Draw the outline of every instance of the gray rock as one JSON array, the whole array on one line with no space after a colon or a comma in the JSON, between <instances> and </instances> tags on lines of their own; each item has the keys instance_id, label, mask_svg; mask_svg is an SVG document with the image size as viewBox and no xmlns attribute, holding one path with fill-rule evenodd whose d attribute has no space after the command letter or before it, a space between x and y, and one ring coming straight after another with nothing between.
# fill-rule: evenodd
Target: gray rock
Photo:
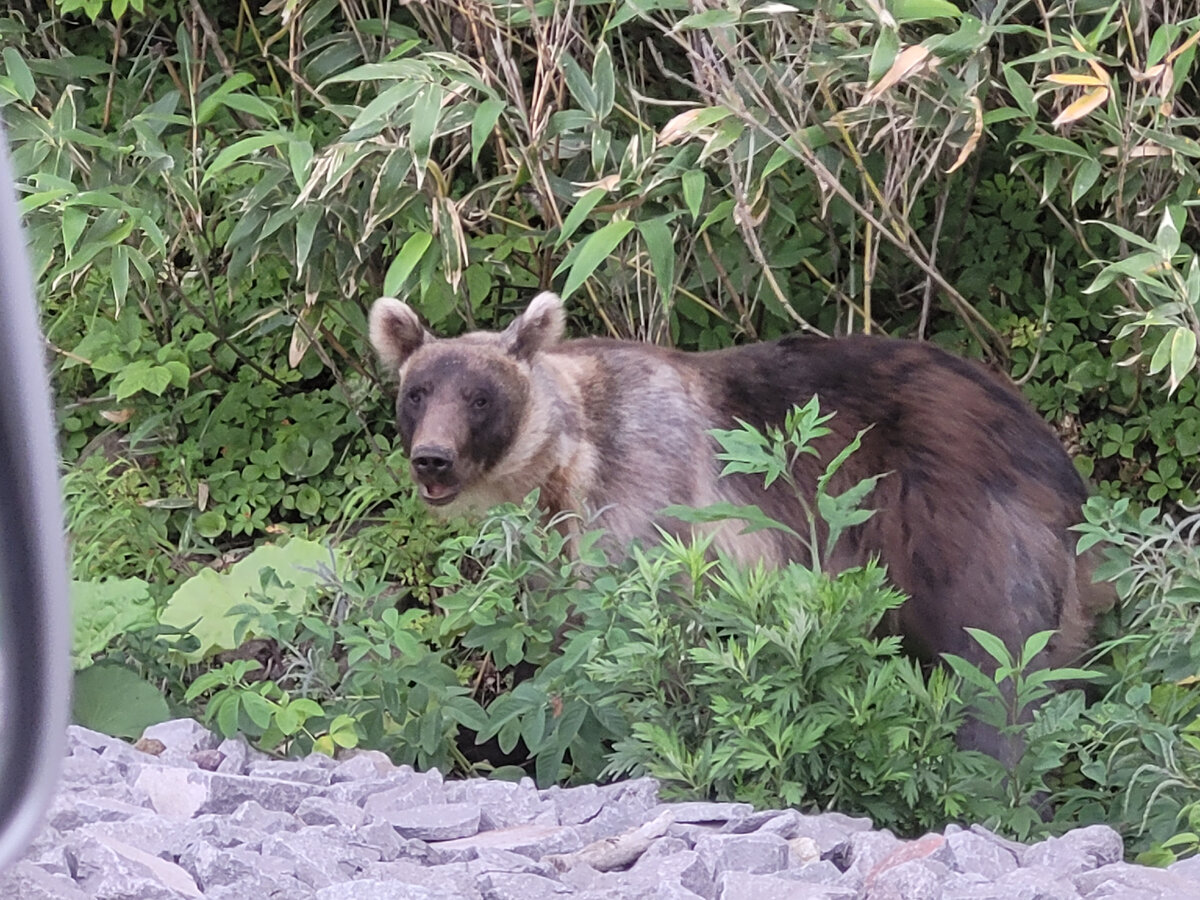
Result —
<instances>
[{"instance_id":1,"label":"gray rock","mask_svg":"<svg viewBox=\"0 0 1200 900\"><path fill-rule=\"evenodd\" d=\"M10 900L88 900L92 896L80 889L68 875L51 873L27 860L22 860L0 872L0 896Z\"/></svg>"},{"instance_id":2,"label":"gray rock","mask_svg":"<svg viewBox=\"0 0 1200 900\"><path fill-rule=\"evenodd\" d=\"M716 897L720 900L853 900L858 894L854 889L830 885L816 884L800 886L794 879L778 875L726 872L718 878Z\"/></svg>"},{"instance_id":3,"label":"gray rock","mask_svg":"<svg viewBox=\"0 0 1200 900\"><path fill-rule=\"evenodd\" d=\"M600 787L593 785L584 785L571 788L552 787L540 792L540 798L553 804L560 825L578 825L591 821L599 814L606 800L606 794Z\"/></svg>"},{"instance_id":4,"label":"gray rock","mask_svg":"<svg viewBox=\"0 0 1200 900\"><path fill-rule=\"evenodd\" d=\"M112 838L89 836L68 845L67 852L77 884L93 897L136 898L140 900L173 900L202 896L192 876L179 865L159 858Z\"/></svg>"},{"instance_id":5,"label":"gray rock","mask_svg":"<svg viewBox=\"0 0 1200 900\"><path fill-rule=\"evenodd\" d=\"M312 796L304 799L296 809L295 816L298 820L306 825L340 825L352 828L362 825L365 819L365 813L360 807L347 803L340 803L321 796Z\"/></svg>"},{"instance_id":6,"label":"gray rock","mask_svg":"<svg viewBox=\"0 0 1200 900\"><path fill-rule=\"evenodd\" d=\"M819 860L803 866L789 869L781 874L781 876L792 880L818 884L833 885L839 883L842 873L830 860Z\"/></svg>"},{"instance_id":7,"label":"gray rock","mask_svg":"<svg viewBox=\"0 0 1200 900\"><path fill-rule=\"evenodd\" d=\"M992 881L1018 868L1017 857L1013 852L998 843L973 832L961 831L947 833L944 845L931 853L931 858L942 862L955 872L964 873L977 873Z\"/></svg>"},{"instance_id":8,"label":"gray rock","mask_svg":"<svg viewBox=\"0 0 1200 900\"><path fill-rule=\"evenodd\" d=\"M180 856L178 862L193 878L197 884L207 895L212 888L230 885L241 885L246 888L260 877L269 876L276 878L294 874L294 869L283 860L264 859L261 853L239 848L219 849L205 842L194 842Z\"/></svg>"},{"instance_id":9,"label":"gray rock","mask_svg":"<svg viewBox=\"0 0 1200 900\"><path fill-rule=\"evenodd\" d=\"M216 749L220 741L215 734L195 720L186 718L172 720L149 726L142 732L142 740L158 740L168 749L187 754L197 751Z\"/></svg>"},{"instance_id":10,"label":"gray rock","mask_svg":"<svg viewBox=\"0 0 1200 900\"><path fill-rule=\"evenodd\" d=\"M1081 896L1069 879L1056 869L1040 866L1018 869L996 880L991 887L991 893L975 895L1000 900L1081 900Z\"/></svg>"},{"instance_id":11,"label":"gray rock","mask_svg":"<svg viewBox=\"0 0 1200 900\"><path fill-rule=\"evenodd\" d=\"M665 810L670 811L675 822L680 824L727 823L743 819L754 811L750 804L741 803L685 802L660 804L647 812L647 818L651 819Z\"/></svg>"},{"instance_id":12,"label":"gray rock","mask_svg":"<svg viewBox=\"0 0 1200 900\"><path fill-rule=\"evenodd\" d=\"M325 786L331 784L331 772L327 769L314 764L307 759L303 761L270 759L248 762L245 774L256 777L280 779L299 782L310 785Z\"/></svg>"},{"instance_id":13,"label":"gray rock","mask_svg":"<svg viewBox=\"0 0 1200 900\"><path fill-rule=\"evenodd\" d=\"M1147 900L1151 897L1181 898L1191 896L1200 897L1200 886L1193 880L1169 869L1158 869L1118 862L1077 875L1074 879L1075 888L1088 900L1106 900L1110 898L1129 898L1133 900Z\"/></svg>"},{"instance_id":14,"label":"gray rock","mask_svg":"<svg viewBox=\"0 0 1200 900\"><path fill-rule=\"evenodd\" d=\"M414 773L407 767L400 767L392 776L379 782L368 782L364 785L347 782L335 784L325 794L332 799L358 803L362 805L369 818L376 818L388 810L403 810L418 806L447 803L441 775L435 770L421 774ZM356 795L356 790L364 787L370 789Z\"/></svg>"},{"instance_id":15,"label":"gray rock","mask_svg":"<svg viewBox=\"0 0 1200 900\"><path fill-rule=\"evenodd\" d=\"M231 813L246 801L254 801L265 809L293 813L304 799L319 793L319 788L298 782L272 778L261 778L233 775L220 772L212 773L197 771L190 773L191 777L207 784L208 796L198 809L197 813Z\"/></svg>"},{"instance_id":16,"label":"gray rock","mask_svg":"<svg viewBox=\"0 0 1200 900\"><path fill-rule=\"evenodd\" d=\"M293 869L299 881L316 890L350 879L366 868L369 863L377 861L378 855L367 848L352 842L353 831L337 825L304 828L292 834L271 834L262 839L261 850L264 857L285 860Z\"/></svg>"},{"instance_id":17,"label":"gray rock","mask_svg":"<svg viewBox=\"0 0 1200 900\"><path fill-rule=\"evenodd\" d=\"M1117 862L1122 861L1124 850L1123 841L1117 832L1105 825L1093 825L1069 832L1059 837L1047 839L1025 849L1020 858L1022 867L1044 866L1064 875L1073 875Z\"/></svg>"},{"instance_id":18,"label":"gray rock","mask_svg":"<svg viewBox=\"0 0 1200 900\"><path fill-rule=\"evenodd\" d=\"M715 891L713 872L698 852L683 850L666 856L644 854L629 870L628 879L632 883L643 882L649 889L661 884L676 883L683 888L701 897L712 897Z\"/></svg>"},{"instance_id":19,"label":"gray rock","mask_svg":"<svg viewBox=\"0 0 1200 900\"><path fill-rule=\"evenodd\" d=\"M1200 884L1200 856L1194 856L1189 858L1177 861L1171 864L1167 867L1167 871L1185 878L1195 883Z\"/></svg>"},{"instance_id":20,"label":"gray rock","mask_svg":"<svg viewBox=\"0 0 1200 900\"><path fill-rule=\"evenodd\" d=\"M505 850L538 859L550 854L565 853L579 849L584 843L577 829L569 827L544 825L527 825L481 832L473 836L429 844L429 859L437 864L467 862L477 858L481 850L488 849Z\"/></svg>"},{"instance_id":21,"label":"gray rock","mask_svg":"<svg viewBox=\"0 0 1200 900\"><path fill-rule=\"evenodd\" d=\"M497 872L486 872L479 876L478 885L483 900L545 900L575 893L573 889L555 880L531 873Z\"/></svg>"},{"instance_id":22,"label":"gray rock","mask_svg":"<svg viewBox=\"0 0 1200 900\"><path fill-rule=\"evenodd\" d=\"M889 830L859 832L850 835L826 853L825 856L844 872L856 876L860 881L881 861L899 848L903 844Z\"/></svg>"},{"instance_id":23,"label":"gray rock","mask_svg":"<svg viewBox=\"0 0 1200 900\"><path fill-rule=\"evenodd\" d=\"M703 864L716 876L729 871L762 874L772 874L787 867L789 856L788 842L777 834L763 833L741 834L716 834L704 835L696 841L695 850Z\"/></svg>"},{"instance_id":24,"label":"gray rock","mask_svg":"<svg viewBox=\"0 0 1200 900\"><path fill-rule=\"evenodd\" d=\"M443 841L469 837L480 831L481 810L477 805L466 803L443 803L402 808L389 808L378 810L373 814L375 820L389 823L401 837L432 841Z\"/></svg>"},{"instance_id":25,"label":"gray rock","mask_svg":"<svg viewBox=\"0 0 1200 900\"><path fill-rule=\"evenodd\" d=\"M909 860L888 868L867 879L865 890L866 900L936 900L942 896L941 884L948 873L947 866L926 858Z\"/></svg>"},{"instance_id":26,"label":"gray rock","mask_svg":"<svg viewBox=\"0 0 1200 900\"><path fill-rule=\"evenodd\" d=\"M70 831L95 822L111 822L124 821L143 812L142 806L104 797L95 793L67 794L59 793L53 800L48 816L49 825L59 831Z\"/></svg>"},{"instance_id":27,"label":"gray rock","mask_svg":"<svg viewBox=\"0 0 1200 900\"><path fill-rule=\"evenodd\" d=\"M338 760L330 772L330 784L336 784L351 781L360 781L383 780L397 769L383 752L372 750L355 750Z\"/></svg>"},{"instance_id":28,"label":"gray rock","mask_svg":"<svg viewBox=\"0 0 1200 900\"><path fill-rule=\"evenodd\" d=\"M348 884L336 885L315 892L315 900L447 900L448 894L438 889L421 885L390 881L370 880L363 880ZM470 900L471 895L460 895Z\"/></svg>"},{"instance_id":29,"label":"gray rock","mask_svg":"<svg viewBox=\"0 0 1200 900\"><path fill-rule=\"evenodd\" d=\"M252 753L252 749L240 734L235 738L223 740L216 748L222 757L216 771L226 774L244 774Z\"/></svg>"},{"instance_id":30,"label":"gray rock","mask_svg":"<svg viewBox=\"0 0 1200 900\"><path fill-rule=\"evenodd\" d=\"M560 822L554 802L546 799L532 786L497 780L472 779L463 781L446 782L443 793L448 803L472 803L481 809L481 830L511 827L522 824L537 824L556 825Z\"/></svg>"},{"instance_id":31,"label":"gray rock","mask_svg":"<svg viewBox=\"0 0 1200 900\"><path fill-rule=\"evenodd\" d=\"M196 769L171 766L147 766L139 768L133 779L133 789L147 798L149 806L160 815L172 820L187 820L198 814L209 798L209 780L213 775Z\"/></svg>"}]
</instances>

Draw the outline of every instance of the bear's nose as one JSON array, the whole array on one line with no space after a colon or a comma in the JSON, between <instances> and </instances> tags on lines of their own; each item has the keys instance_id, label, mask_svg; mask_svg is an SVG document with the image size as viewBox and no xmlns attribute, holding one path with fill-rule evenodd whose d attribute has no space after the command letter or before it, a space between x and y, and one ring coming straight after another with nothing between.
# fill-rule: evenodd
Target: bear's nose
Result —
<instances>
[{"instance_id":1,"label":"bear's nose","mask_svg":"<svg viewBox=\"0 0 1200 900\"><path fill-rule=\"evenodd\" d=\"M411 462L415 473L421 480L444 480L452 473L454 464L454 455L452 451L441 447L431 446L425 446L414 449Z\"/></svg>"}]
</instances>

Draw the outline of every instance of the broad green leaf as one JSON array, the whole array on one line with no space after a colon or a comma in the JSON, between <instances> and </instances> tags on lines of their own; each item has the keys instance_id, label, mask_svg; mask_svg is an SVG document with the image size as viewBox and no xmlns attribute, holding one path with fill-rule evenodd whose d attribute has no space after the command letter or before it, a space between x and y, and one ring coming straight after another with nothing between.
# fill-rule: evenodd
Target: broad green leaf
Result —
<instances>
[{"instance_id":1,"label":"broad green leaf","mask_svg":"<svg viewBox=\"0 0 1200 900\"><path fill-rule=\"evenodd\" d=\"M416 232L407 239L385 274L383 291L385 295L396 296L433 241L433 235L427 232Z\"/></svg>"},{"instance_id":2,"label":"broad green leaf","mask_svg":"<svg viewBox=\"0 0 1200 900\"><path fill-rule=\"evenodd\" d=\"M412 108L409 137L411 151L413 155L417 184L421 185L431 154L433 140L439 123L445 91L440 84L430 84L418 93Z\"/></svg>"},{"instance_id":3,"label":"broad green leaf","mask_svg":"<svg viewBox=\"0 0 1200 900\"><path fill-rule=\"evenodd\" d=\"M895 0L892 4L892 11L896 19L900 22L908 22L939 18L958 18L963 14L957 5L946 0Z\"/></svg>"},{"instance_id":4,"label":"broad green leaf","mask_svg":"<svg viewBox=\"0 0 1200 900\"><path fill-rule=\"evenodd\" d=\"M675 272L675 249L673 235L668 223L671 216L667 215L639 222L637 227L645 243L660 296L664 303L668 302L673 292Z\"/></svg>"},{"instance_id":5,"label":"broad green leaf","mask_svg":"<svg viewBox=\"0 0 1200 900\"><path fill-rule=\"evenodd\" d=\"M635 227L633 222L626 220L611 222L584 239L558 268L555 273L556 276L569 267L569 271L561 296L565 301L578 288L613 251Z\"/></svg>"},{"instance_id":6,"label":"broad green leaf","mask_svg":"<svg viewBox=\"0 0 1200 900\"><path fill-rule=\"evenodd\" d=\"M702 203L706 184L706 178L704 172L698 169L688 169L682 176L682 188L685 203L694 221L698 218Z\"/></svg>"},{"instance_id":7,"label":"broad green leaf","mask_svg":"<svg viewBox=\"0 0 1200 900\"><path fill-rule=\"evenodd\" d=\"M477 164L480 153L489 136L495 127L501 115L508 106L504 101L495 98L485 100L479 104L472 119L471 128L471 135L472 153L471 162L473 167Z\"/></svg>"},{"instance_id":8,"label":"broad green leaf","mask_svg":"<svg viewBox=\"0 0 1200 900\"><path fill-rule=\"evenodd\" d=\"M1088 192L1098 179L1101 173L1101 165L1096 159L1082 161L1076 171L1072 186L1071 197L1071 202L1074 206Z\"/></svg>"},{"instance_id":9,"label":"broad green leaf","mask_svg":"<svg viewBox=\"0 0 1200 900\"><path fill-rule=\"evenodd\" d=\"M24 59L15 47L6 47L3 51L3 56L6 72L12 80L14 89L18 97L27 104L32 103L36 90L36 86L32 73Z\"/></svg>"},{"instance_id":10,"label":"broad green leaf","mask_svg":"<svg viewBox=\"0 0 1200 900\"><path fill-rule=\"evenodd\" d=\"M595 187L590 189L580 197L568 213L564 221L558 238L555 243L555 249L561 247L564 242L570 238L599 202L609 191L602 187Z\"/></svg>"},{"instance_id":11,"label":"broad green leaf","mask_svg":"<svg viewBox=\"0 0 1200 900\"><path fill-rule=\"evenodd\" d=\"M250 73L242 71L234 74L221 84L211 93L201 101L196 111L196 123L201 125L209 121L222 104L226 96L254 82L254 77Z\"/></svg>"},{"instance_id":12,"label":"broad green leaf","mask_svg":"<svg viewBox=\"0 0 1200 900\"><path fill-rule=\"evenodd\" d=\"M868 73L868 80L870 84L875 84L890 69L900 50L900 43L897 30L893 27L886 27L881 30L872 50L869 62Z\"/></svg>"},{"instance_id":13,"label":"broad green leaf","mask_svg":"<svg viewBox=\"0 0 1200 900\"><path fill-rule=\"evenodd\" d=\"M302 270L306 264L312 245L317 226L320 222L323 210L321 206L314 203L306 206L296 221L296 266L298 270Z\"/></svg>"},{"instance_id":14,"label":"broad green leaf","mask_svg":"<svg viewBox=\"0 0 1200 900\"><path fill-rule=\"evenodd\" d=\"M202 185L243 159L258 153L265 149L286 144L289 137L285 132L273 132L251 136L235 142L221 150L207 168L201 180Z\"/></svg>"},{"instance_id":15,"label":"broad green leaf","mask_svg":"<svg viewBox=\"0 0 1200 900\"><path fill-rule=\"evenodd\" d=\"M74 680L72 715L74 722L87 728L117 737L137 739L148 726L165 721L172 716L160 689L149 683L131 669L117 663L105 662L88 667L77 673Z\"/></svg>"},{"instance_id":16,"label":"broad green leaf","mask_svg":"<svg viewBox=\"0 0 1200 900\"><path fill-rule=\"evenodd\" d=\"M1011 64L1005 64L1002 68L1002 73L1010 94L1017 106L1025 116L1032 120L1037 120L1037 105L1033 89L1021 73Z\"/></svg>"},{"instance_id":17,"label":"broad green leaf","mask_svg":"<svg viewBox=\"0 0 1200 900\"><path fill-rule=\"evenodd\" d=\"M105 649L114 637L155 624L154 604L150 596L147 583L140 578L98 581L71 581L70 592L73 629L72 662L76 670L91 665L93 655Z\"/></svg>"},{"instance_id":18,"label":"broad green leaf","mask_svg":"<svg viewBox=\"0 0 1200 900\"><path fill-rule=\"evenodd\" d=\"M612 54L607 43L601 43L597 49L593 63L592 76L592 86L595 93L596 106L595 113L598 120L602 120L610 114L615 102L615 80Z\"/></svg>"},{"instance_id":19,"label":"broad green leaf","mask_svg":"<svg viewBox=\"0 0 1200 900\"><path fill-rule=\"evenodd\" d=\"M205 568L178 587L158 617L161 624L184 628L195 622L190 631L199 641L199 648L185 657L191 662L196 662L218 651L235 649L234 632L237 617L228 615L229 610L239 605L250 604L266 611L274 604L281 603L294 613L301 613L309 603L308 591L321 582L320 569L328 569L334 561L329 550L319 543L292 538L286 545L264 545L223 573ZM272 568L284 587L271 586L265 591L269 602L250 596L264 594L259 572Z\"/></svg>"}]
</instances>

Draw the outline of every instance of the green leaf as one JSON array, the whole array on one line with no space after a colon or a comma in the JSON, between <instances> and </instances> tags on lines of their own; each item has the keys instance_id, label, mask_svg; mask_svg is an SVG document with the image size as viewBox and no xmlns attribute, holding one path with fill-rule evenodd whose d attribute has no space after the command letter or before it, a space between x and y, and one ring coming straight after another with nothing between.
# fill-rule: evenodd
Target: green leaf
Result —
<instances>
[{"instance_id":1,"label":"green leaf","mask_svg":"<svg viewBox=\"0 0 1200 900\"><path fill-rule=\"evenodd\" d=\"M471 128L471 136L472 152L471 163L473 168L477 164L480 153L489 136L495 127L501 114L506 110L507 104L502 100L490 98L479 104L472 119Z\"/></svg>"},{"instance_id":2,"label":"green leaf","mask_svg":"<svg viewBox=\"0 0 1200 900\"><path fill-rule=\"evenodd\" d=\"M296 266L298 270L302 270L306 264L312 245L316 228L322 219L323 209L317 203L306 206L296 221Z\"/></svg>"},{"instance_id":3,"label":"green leaf","mask_svg":"<svg viewBox=\"0 0 1200 900\"><path fill-rule=\"evenodd\" d=\"M564 242L570 238L599 202L604 197L609 193L605 188L595 187L590 189L575 203L564 220L559 236L555 243L555 249L561 247Z\"/></svg>"},{"instance_id":4,"label":"green leaf","mask_svg":"<svg viewBox=\"0 0 1200 900\"><path fill-rule=\"evenodd\" d=\"M1071 202L1074 206L1092 187L1098 179L1101 173L1101 165L1096 159L1082 161L1076 170L1072 186L1071 197Z\"/></svg>"},{"instance_id":5,"label":"green leaf","mask_svg":"<svg viewBox=\"0 0 1200 900\"><path fill-rule=\"evenodd\" d=\"M387 296L396 296L433 241L433 235L428 232L416 232L407 239L385 274L383 290Z\"/></svg>"},{"instance_id":6,"label":"green leaf","mask_svg":"<svg viewBox=\"0 0 1200 900\"><path fill-rule=\"evenodd\" d=\"M193 523L196 530L200 535L211 540L216 538L225 533L227 526L226 518L220 510L212 509L204 512L197 516Z\"/></svg>"},{"instance_id":7,"label":"green leaf","mask_svg":"<svg viewBox=\"0 0 1200 900\"><path fill-rule=\"evenodd\" d=\"M570 297L635 227L634 222L622 220L609 223L584 239L554 272L556 276L569 268L567 278L561 295L564 300Z\"/></svg>"},{"instance_id":8,"label":"green leaf","mask_svg":"<svg viewBox=\"0 0 1200 900\"><path fill-rule=\"evenodd\" d=\"M235 142L221 150L207 168L201 180L202 187L217 175L234 165L241 160L271 147L276 147L286 144L290 136L283 132L273 132L251 136Z\"/></svg>"},{"instance_id":9,"label":"green leaf","mask_svg":"<svg viewBox=\"0 0 1200 900\"><path fill-rule=\"evenodd\" d=\"M298 491L295 498L296 508L299 512L308 517L315 517L320 510L322 501L321 494L312 485L302 485Z\"/></svg>"},{"instance_id":10,"label":"green leaf","mask_svg":"<svg viewBox=\"0 0 1200 900\"><path fill-rule=\"evenodd\" d=\"M195 119L197 124L202 125L209 121L215 113L223 104L226 96L254 82L254 76L244 71L233 74L210 94L201 101L196 110Z\"/></svg>"},{"instance_id":11,"label":"green leaf","mask_svg":"<svg viewBox=\"0 0 1200 900\"><path fill-rule=\"evenodd\" d=\"M131 669L119 664L106 662L91 666L77 673L74 682L72 717L75 723L87 728L117 737L137 739L148 726L170 719L170 710L159 689L146 681Z\"/></svg>"},{"instance_id":12,"label":"green leaf","mask_svg":"<svg viewBox=\"0 0 1200 900\"><path fill-rule=\"evenodd\" d=\"M12 80L14 89L18 97L27 104L32 103L36 90L36 85L32 73L24 59L15 47L4 47L3 56L6 72Z\"/></svg>"},{"instance_id":13,"label":"green leaf","mask_svg":"<svg viewBox=\"0 0 1200 900\"><path fill-rule=\"evenodd\" d=\"M675 251L674 238L668 223L672 215L667 215L638 222L638 229L646 246L660 297L664 303L668 303L673 290L675 274Z\"/></svg>"},{"instance_id":14,"label":"green leaf","mask_svg":"<svg viewBox=\"0 0 1200 900\"><path fill-rule=\"evenodd\" d=\"M596 103L595 114L598 120L602 120L610 114L615 102L615 81L613 61L611 51L607 43L600 43L594 58L592 72L592 86L594 90Z\"/></svg>"},{"instance_id":15,"label":"green leaf","mask_svg":"<svg viewBox=\"0 0 1200 900\"><path fill-rule=\"evenodd\" d=\"M72 662L75 669L81 669L91 664L93 655L105 649L114 637L151 626L155 623L154 604L149 594L148 584L140 578L99 581L71 581L70 590L73 630Z\"/></svg>"},{"instance_id":16,"label":"green leaf","mask_svg":"<svg viewBox=\"0 0 1200 900\"><path fill-rule=\"evenodd\" d=\"M892 7L893 16L900 22L908 22L940 18L959 18L962 14L961 10L954 4L945 0L893 0Z\"/></svg>"},{"instance_id":17,"label":"green leaf","mask_svg":"<svg viewBox=\"0 0 1200 900\"><path fill-rule=\"evenodd\" d=\"M441 85L431 83L418 93L412 108L409 137L418 186L421 184L431 155L433 139L439 123L445 92Z\"/></svg>"},{"instance_id":18,"label":"green leaf","mask_svg":"<svg viewBox=\"0 0 1200 900\"><path fill-rule=\"evenodd\" d=\"M309 590L322 582L318 569L330 567L333 562L329 550L319 543L292 538L286 545L266 545L258 548L223 574L205 567L178 587L158 617L162 624L179 628L191 627L191 633L199 640L199 649L185 656L189 661L196 662L218 651L235 649L234 630L238 617L228 615L230 609L243 604L249 604L266 612L277 602L294 614L302 612L309 604ZM283 586L273 585L264 590L259 576L263 569L273 569ZM258 599L265 594L268 600Z\"/></svg>"},{"instance_id":19,"label":"green leaf","mask_svg":"<svg viewBox=\"0 0 1200 900\"><path fill-rule=\"evenodd\" d=\"M682 188L685 203L694 221L698 218L702 203L706 184L706 178L704 172L699 169L688 169L682 176Z\"/></svg>"},{"instance_id":20,"label":"green leaf","mask_svg":"<svg viewBox=\"0 0 1200 900\"><path fill-rule=\"evenodd\" d=\"M900 43L898 33L894 27L884 27L880 32L871 53L868 71L868 80L870 84L875 84L890 68L894 62L900 50Z\"/></svg>"}]
</instances>

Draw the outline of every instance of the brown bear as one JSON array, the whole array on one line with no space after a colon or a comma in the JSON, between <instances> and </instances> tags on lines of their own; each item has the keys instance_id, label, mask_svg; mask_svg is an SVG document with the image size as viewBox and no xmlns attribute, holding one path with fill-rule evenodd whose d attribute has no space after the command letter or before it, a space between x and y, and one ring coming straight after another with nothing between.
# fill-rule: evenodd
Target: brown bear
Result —
<instances>
[{"instance_id":1,"label":"brown bear","mask_svg":"<svg viewBox=\"0 0 1200 900\"><path fill-rule=\"evenodd\" d=\"M504 330L440 339L427 332L410 306L381 297L370 312L370 338L384 365L398 378L397 427L423 501L452 511L520 500L536 487L547 511L573 510L592 516L616 549L685 527L659 512L669 505L753 504L801 534L809 533L805 509L780 481L765 490L761 475L722 476L712 428L781 426L787 411L817 396L833 433L815 443L821 457L800 455L794 471L796 481L812 491L828 460L865 428L862 444L829 484L834 495L868 476L885 473L865 505L877 511L870 520L845 532L825 567L833 572L880 558L892 582L910 596L884 627L902 636L907 653L930 662L949 652L986 665L981 650L963 628L982 628L999 636L1014 651L1035 631L1057 629L1040 662L1061 665L1083 648L1096 611L1111 599L1107 588L1093 585L1088 564L1076 557L1071 526L1079 522L1086 489L1054 433L1010 383L981 366L924 343L866 335L830 340L805 335L715 351L689 353L633 342L596 338L563 340L564 314L559 297L543 292ZM714 536L717 548L744 563L809 562L807 544L781 530L744 531L729 521Z\"/></svg>"}]
</instances>

